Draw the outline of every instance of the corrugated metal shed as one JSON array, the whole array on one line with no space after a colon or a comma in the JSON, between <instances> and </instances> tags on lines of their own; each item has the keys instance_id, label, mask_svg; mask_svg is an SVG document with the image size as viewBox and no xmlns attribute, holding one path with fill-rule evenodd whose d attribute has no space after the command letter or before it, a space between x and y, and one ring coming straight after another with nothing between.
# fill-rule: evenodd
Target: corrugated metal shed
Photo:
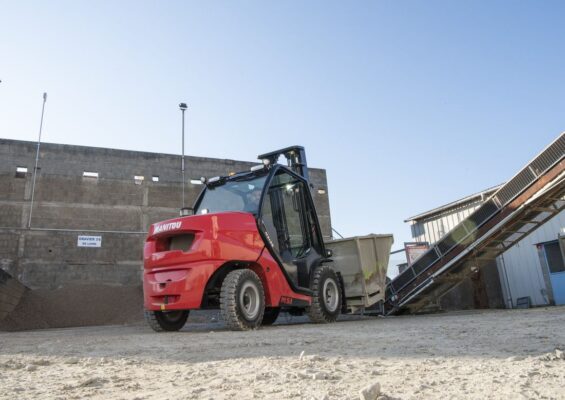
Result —
<instances>
[{"instance_id":1,"label":"corrugated metal shed","mask_svg":"<svg viewBox=\"0 0 565 400\"><path fill-rule=\"evenodd\" d=\"M565 225L565 212L561 212L540 227L535 231L497 258L497 263L507 308L516 305L517 298L530 297L532 305L547 305L551 303L551 287L547 279L547 271L543 271L536 244L558 240L559 234L563 232Z\"/></svg>"},{"instance_id":2,"label":"corrugated metal shed","mask_svg":"<svg viewBox=\"0 0 565 400\"><path fill-rule=\"evenodd\" d=\"M419 242L428 242L430 245L436 242L446 233L452 229L471 214L492 194L501 186L499 185L493 187L431 210L406 219L405 222L410 222L413 240Z\"/></svg>"}]
</instances>

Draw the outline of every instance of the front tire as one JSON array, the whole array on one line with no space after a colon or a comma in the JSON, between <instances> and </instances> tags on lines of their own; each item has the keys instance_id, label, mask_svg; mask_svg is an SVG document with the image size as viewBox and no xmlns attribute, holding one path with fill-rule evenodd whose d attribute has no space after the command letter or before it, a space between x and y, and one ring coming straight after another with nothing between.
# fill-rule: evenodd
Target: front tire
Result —
<instances>
[{"instance_id":1,"label":"front tire","mask_svg":"<svg viewBox=\"0 0 565 400\"><path fill-rule=\"evenodd\" d=\"M239 269L231 272L227 275L222 284L220 299L220 308L222 316L228 327L232 330L248 330L258 328L262 322L265 309L265 297L262 282L255 272L249 269Z\"/></svg>"},{"instance_id":2,"label":"front tire","mask_svg":"<svg viewBox=\"0 0 565 400\"><path fill-rule=\"evenodd\" d=\"M342 302L341 289L337 275L333 269L327 265L317 266L312 275L311 289L314 293L311 306L308 307L306 311L311 321L315 323L331 323L336 321L341 311Z\"/></svg>"},{"instance_id":3,"label":"front tire","mask_svg":"<svg viewBox=\"0 0 565 400\"><path fill-rule=\"evenodd\" d=\"M152 329L157 332L170 331L178 331L184 326L189 315L189 310L154 311L146 310L144 314L147 322Z\"/></svg>"}]
</instances>

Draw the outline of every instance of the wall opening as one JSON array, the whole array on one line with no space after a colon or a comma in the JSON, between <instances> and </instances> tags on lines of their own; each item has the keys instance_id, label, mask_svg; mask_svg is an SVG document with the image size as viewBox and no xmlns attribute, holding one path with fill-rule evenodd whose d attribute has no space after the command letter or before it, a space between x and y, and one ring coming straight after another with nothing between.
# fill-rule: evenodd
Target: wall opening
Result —
<instances>
[{"instance_id":1,"label":"wall opening","mask_svg":"<svg viewBox=\"0 0 565 400\"><path fill-rule=\"evenodd\" d=\"M99 177L99 173L97 172L88 171L84 171L83 173L83 177L87 178L91 178L96 179Z\"/></svg>"},{"instance_id":2,"label":"wall opening","mask_svg":"<svg viewBox=\"0 0 565 400\"><path fill-rule=\"evenodd\" d=\"M19 166L17 167L16 168L16 172L15 177L18 178L25 178L26 175L28 171L28 169L27 167Z\"/></svg>"}]
</instances>

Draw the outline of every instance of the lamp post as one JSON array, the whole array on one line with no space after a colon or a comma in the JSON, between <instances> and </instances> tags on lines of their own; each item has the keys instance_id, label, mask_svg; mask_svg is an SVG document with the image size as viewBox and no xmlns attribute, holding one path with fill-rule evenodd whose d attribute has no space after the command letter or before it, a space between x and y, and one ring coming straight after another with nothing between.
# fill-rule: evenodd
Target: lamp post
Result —
<instances>
[{"instance_id":1,"label":"lamp post","mask_svg":"<svg viewBox=\"0 0 565 400\"><path fill-rule=\"evenodd\" d=\"M43 101L41 117L40 123L39 134L37 145L35 163L33 175L32 188L31 192L30 205L30 209L28 223L28 229L31 228L32 214L33 209L34 195L38 165L38 161L41 141L42 129L44 116L45 106L47 98L47 94L45 91L43 94Z\"/></svg>"},{"instance_id":2,"label":"lamp post","mask_svg":"<svg viewBox=\"0 0 565 400\"><path fill-rule=\"evenodd\" d=\"M181 163L182 185L182 201L181 214L185 207L185 151L185 112L187 108L186 103L180 103L179 108L182 113L182 156Z\"/></svg>"}]
</instances>

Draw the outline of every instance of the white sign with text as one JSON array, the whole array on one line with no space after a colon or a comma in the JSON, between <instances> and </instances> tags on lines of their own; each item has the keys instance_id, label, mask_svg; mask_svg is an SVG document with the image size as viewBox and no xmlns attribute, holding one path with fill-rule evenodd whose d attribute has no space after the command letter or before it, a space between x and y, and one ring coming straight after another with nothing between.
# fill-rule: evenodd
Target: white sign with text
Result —
<instances>
[{"instance_id":1,"label":"white sign with text","mask_svg":"<svg viewBox=\"0 0 565 400\"><path fill-rule=\"evenodd\" d=\"M102 236L89 236L79 235L78 238L77 246L80 247L101 247L102 240Z\"/></svg>"}]
</instances>

